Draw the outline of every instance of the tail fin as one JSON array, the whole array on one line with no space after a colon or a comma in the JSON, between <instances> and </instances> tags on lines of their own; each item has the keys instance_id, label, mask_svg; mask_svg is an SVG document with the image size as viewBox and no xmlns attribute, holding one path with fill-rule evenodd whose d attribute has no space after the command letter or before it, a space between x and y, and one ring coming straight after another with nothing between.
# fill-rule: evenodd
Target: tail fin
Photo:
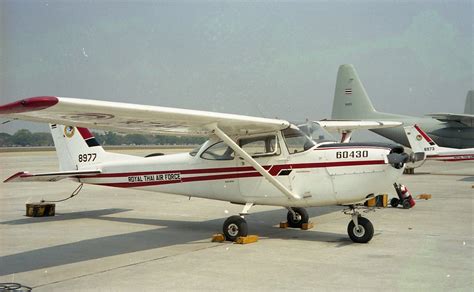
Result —
<instances>
[{"instance_id":1,"label":"tail fin","mask_svg":"<svg viewBox=\"0 0 474 292\"><path fill-rule=\"evenodd\" d=\"M471 91L468 91L466 98L465 108L464 113L467 114L474 114L474 90L469 90Z\"/></svg>"},{"instance_id":2,"label":"tail fin","mask_svg":"<svg viewBox=\"0 0 474 292\"><path fill-rule=\"evenodd\" d=\"M430 155L434 155L438 154L439 146L418 126L414 125L415 126L410 126L404 127L404 129L413 152L417 153L418 152L423 152Z\"/></svg>"},{"instance_id":3,"label":"tail fin","mask_svg":"<svg viewBox=\"0 0 474 292\"><path fill-rule=\"evenodd\" d=\"M340 119L351 120L356 119L358 120L402 117L401 116L387 113L383 113L376 111L362 83L359 78L353 65L347 64L340 66L338 71L332 113L332 119Z\"/></svg>"},{"instance_id":4,"label":"tail fin","mask_svg":"<svg viewBox=\"0 0 474 292\"><path fill-rule=\"evenodd\" d=\"M51 132L56 149L61 171L65 171L85 169L104 161L107 154L87 128L78 128L70 126L51 124L50 126Z\"/></svg>"}]
</instances>

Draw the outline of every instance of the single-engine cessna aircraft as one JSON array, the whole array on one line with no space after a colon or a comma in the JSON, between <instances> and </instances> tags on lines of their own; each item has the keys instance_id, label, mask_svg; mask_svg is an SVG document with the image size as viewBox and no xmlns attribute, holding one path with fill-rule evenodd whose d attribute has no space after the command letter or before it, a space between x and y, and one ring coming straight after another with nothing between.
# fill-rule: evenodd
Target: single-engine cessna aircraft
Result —
<instances>
[{"instance_id":1,"label":"single-engine cessna aircraft","mask_svg":"<svg viewBox=\"0 0 474 292\"><path fill-rule=\"evenodd\" d=\"M232 241L247 234L247 223L243 217L253 205L272 205L286 207L288 211L287 219L291 227L300 227L308 221L308 215L304 208L329 205L342 205L350 207L348 212L352 217L347 229L350 238L355 242L366 243L372 238L374 230L370 221L360 216L357 206L375 194L389 190L401 175L408 157L402 146L385 144L368 145L351 143L326 143L316 144L295 126L284 120L152 106L49 96L40 96L26 99L0 106L0 117L52 123L50 126L61 168L58 172L34 174L19 171L4 182L41 181L56 181L67 177L86 184L136 189L226 201L244 205L241 214L229 217L224 223L223 229L226 239ZM105 152L88 130L84 126L98 129L155 134L208 136L209 140L198 148L188 153L148 157L141 157Z\"/></svg>"},{"instance_id":2,"label":"single-engine cessna aircraft","mask_svg":"<svg viewBox=\"0 0 474 292\"><path fill-rule=\"evenodd\" d=\"M474 161L474 148L459 149L453 148L441 147L436 144L417 124L413 126L408 126L404 127L404 129L413 152L418 153L424 153L424 159L431 160L449 162Z\"/></svg>"}]
</instances>

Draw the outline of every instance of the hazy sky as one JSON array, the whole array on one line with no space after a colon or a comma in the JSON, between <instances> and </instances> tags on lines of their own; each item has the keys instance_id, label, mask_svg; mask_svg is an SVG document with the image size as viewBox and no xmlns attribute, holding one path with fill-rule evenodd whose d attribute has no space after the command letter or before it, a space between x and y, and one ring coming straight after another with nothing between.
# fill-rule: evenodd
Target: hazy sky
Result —
<instances>
[{"instance_id":1,"label":"hazy sky","mask_svg":"<svg viewBox=\"0 0 474 292\"><path fill-rule=\"evenodd\" d=\"M412 115L420 115L431 112L462 112L467 90L474 88L473 71L473 1L303 1L281 2L193 1L42 1L0 0L1 34L0 70L1 102L5 103L29 96L52 95L116 101L282 118L290 120L319 119L330 117L337 70L340 64L350 63L354 64L377 110ZM0 126L0 132L11 132L26 124L16 122Z\"/></svg>"}]
</instances>

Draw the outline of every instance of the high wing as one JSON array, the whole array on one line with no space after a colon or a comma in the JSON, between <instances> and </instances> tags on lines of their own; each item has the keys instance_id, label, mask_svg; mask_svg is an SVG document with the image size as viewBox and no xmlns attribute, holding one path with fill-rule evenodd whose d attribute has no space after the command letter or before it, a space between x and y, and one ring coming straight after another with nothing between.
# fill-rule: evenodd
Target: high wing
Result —
<instances>
[{"instance_id":1,"label":"high wing","mask_svg":"<svg viewBox=\"0 0 474 292\"><path fill-rule=\"evenodd\" d=\"M156 134L187 136L209 136L216 126L222 130L228 135L265 132L284 129L289 127L290 123L284 120L263 118L211 112L164 107L83 99L49 96L39 96L25 99L0 106L0 117L83 127L124 132Z\"/></svg>"},{"instance_id":2,"label":"high wing","mask_svg":"<svg viewBox=\"0 0 474 292\"><path fill-rule=\"evenodd\" d=\"M364 130L381 128L385 128L396 127L402 125L402 122L388 121L375 121L353 120L321 120L313 122L319 124L323 128L330 132L337 132L342 133L347 131L358 130Z\"/></svg>"},{"instance_id":3,"label":"high wing","mask_svg":"<svg viewBox=\"0 0 474 292\"><path fill-rule=\"evenodd\" d=\"M440 121L445 122L457 122L462 124L468 127L474 127L474 115L472 114L463 114L443 113L435 113L431 114L427 114L427 116L429 116Z\"/></svg>"},{"instance_id":4,"label":"high wing","mask_svg":"<svg viewBox=\"0 0 474 292\"><path fill-rule=\"evenodd\" d=\"M403 123L392 121L377 121L355 120L321 120L310 122L305 125L299 125L300 128L305 129L306 133L311 133L312 124L315 124L319 126L329 132L337 132L342 134L341 139L341 143L346 143L350 141L352 134L353 130L364 130L380 128L387 128L400 126Z\"/></svg>"}]
</instances>

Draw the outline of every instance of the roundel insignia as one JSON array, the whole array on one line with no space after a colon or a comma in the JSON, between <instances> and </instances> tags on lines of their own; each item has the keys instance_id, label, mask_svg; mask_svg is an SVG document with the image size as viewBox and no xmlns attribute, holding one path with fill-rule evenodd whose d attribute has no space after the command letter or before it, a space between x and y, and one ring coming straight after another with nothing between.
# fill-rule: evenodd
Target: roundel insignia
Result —
<instances>
[{"instance_id":1,"label":"roundel insignia","mask_svg":"<svg viewBox=\"0 0 474 292\"><path fill-rule=\"evenodd\" d=\"M422 140L422 136L421 135L417 135L416 138L419 142L420 141Z\"/></svg>"},{"instance_id":2,"label":"roundel insignia","mask_svg":"<svg viewBox=\"0 0 474 292\"><path fill-rule=\"evenodd\" d=\"M64 133L66 137L70 138L74 135L75 131L75 128L71 126L66 126L64 129Z\"/></svg>"}]
</instances>

